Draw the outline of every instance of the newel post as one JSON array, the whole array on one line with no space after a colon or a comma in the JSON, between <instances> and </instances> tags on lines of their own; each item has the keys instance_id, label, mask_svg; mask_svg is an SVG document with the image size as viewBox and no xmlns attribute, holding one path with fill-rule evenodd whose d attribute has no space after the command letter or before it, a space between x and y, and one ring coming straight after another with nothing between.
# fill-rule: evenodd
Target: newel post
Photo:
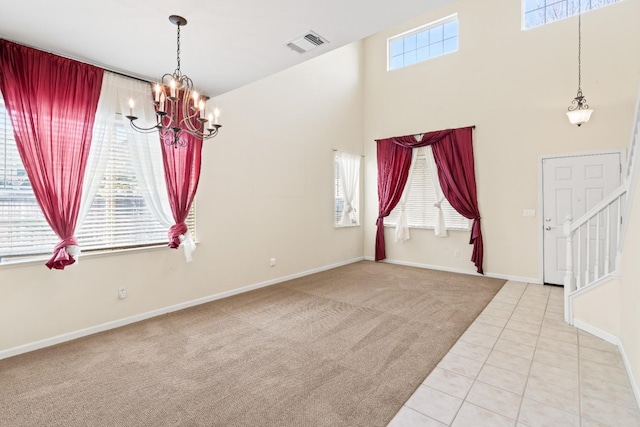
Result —
<instances>
[{"instance_id":1,"label":"newel post","mask_svg":"<svg viewBox=\"0 0 640 427\"><path fill-rule=\"evenodd\" d=\"M573 235L571 232L572 215L567 215L563 227L563 233L566 239L566 267L564 280L565 322L572 324L571 308L569 302L569 296L575 287L574 283L574 267L573 262L574 258L573 253Z\"/></svg>"}]
</instances>

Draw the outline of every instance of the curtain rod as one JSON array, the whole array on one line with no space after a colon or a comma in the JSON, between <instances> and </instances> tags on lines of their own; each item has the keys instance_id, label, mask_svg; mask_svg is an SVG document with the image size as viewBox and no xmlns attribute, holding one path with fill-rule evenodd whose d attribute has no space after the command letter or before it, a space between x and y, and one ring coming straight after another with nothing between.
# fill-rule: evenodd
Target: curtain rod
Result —
<instances>
[{"instance_id":1,"label":"curtain rod","mask_svg":"<svg viewBox=\"0 0 640 427\"><path fill-rule=\"evenodd\" d=\"M406 136L420 136L425 134L428 133L435 132L433 131L428 131L430 132L414 133L416 134L403 135ZM476 127L476 125L472 125L470 126L465 126L457 128L446 129L446 130L459 129L469 127L473 129L477 128ZM376 142L382 139L389 139L387 138L382 138L378 139L375 139ZM392 138L394 137L390 137L388 138Z\"/></svg>"}]
</instances>

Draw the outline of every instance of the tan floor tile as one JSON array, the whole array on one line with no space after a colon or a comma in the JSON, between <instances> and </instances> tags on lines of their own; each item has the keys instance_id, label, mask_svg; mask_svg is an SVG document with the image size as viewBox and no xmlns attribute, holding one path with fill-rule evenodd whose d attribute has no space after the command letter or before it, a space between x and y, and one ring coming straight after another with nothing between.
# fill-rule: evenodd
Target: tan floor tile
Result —
<instances>
[{"instance_id":1,"label":"tan floor tile","mask_svg":"<svg viewBox=\"0 0 640 427\"><path fill-rule=\"evenodd\" d=\"M515 423L515 420L497 414L467 402L464 402L451 427L513 427Z\"/></svg>"},{"instance_id":2,"label":"tan floor tile","mask_svg":"<svg viewBox=\"0 0 640 427\"><path fill-rule=\"evenodd\" d=\"M476 380L516 394L522 395L527 381L527 376L506 370L489 364L485 364Z\"/></svg>"},{"instance_id":3,"label":"tan floor tile","mask_svg":"<svg viewBox=\"0 0 640 427\"><path fill-rule=\"evenodd\" d=\"M624 387L630 387L627 373L625 369L618 367L607 366L600 363L589 361L590 360L580 359L580 377L589 380L593 380L602 381L618 385Z\"/></svg>"},{"instance_id":4,"label":"tan floor tile","mask_svg":"<svg viewBox=\"0 0 640 427\"><path fill-rule=\"evenodd\" d=\"M408 407L404 406L401 409L387 426L388 427L446 427L447 425L439 422Z\"/></svg>"},{"instance_id":5,"label":"tan floor tile","mask_svg":"<svg viewBox=\"0 0 640 427\"><path fill-rule=\"evenodd\" d=\"M563 322L564 322L564 315L561 313L545 312L544 317L545 319L558 321Z\"/></svg>"},{"instance_id":6,"label":"tan floor tile","mask_svg":"<svg viewBox=\"0 0 640 427\"><path fill-rule=\"evenodd\" d=\"M530 346L535 347L538 339L538 335L536 334L505 328L501 335L501 339L502 338Z\"/></svg>"},{"instance_id":7,"label":"tan floor tile","mask_svg":"<svg viewBox=\"0 0 640 427\"><path fill-rule=\"evenodd\" d=\"M473 379L459 374L436 367L426 379L423 384L437 390L451 395L460 399L464 399L473 384Z\"/></svg>"},{"instance_id":8,"label":"tan floor tile","mask_svg":"<svg viewBox=\"0 0 640 427\"><path fill-rule=\"evenodd\" d=\"M498 414L515 420L518 414L518 410L520 406L521 396L498 388L481 382L476 381L472 387L466 399L466 401Z\"/></svg>"},{"instance_id":9,"label":"tan floor tile","mask_svg":"<svg viewBox=\"0 0 640 427\"><path fill-rule=\"evenodd\" d=\"M548 312L555 313L564 314L564 305L548 304L546 308L547 313Z\"/></svg>"},{"instance_id":10,"label":"tan floor tile","mask_svg":"<svg viewBox=\"0 0 640 427\"><path fill-rule=\"evenodd\" d=\"M405 405L406 406L419 412L438 421L448 425L452 422L456 414L462 403L462 400L421 384L410 398Z\"/></svg>"},{"instance_id":11,"label":"tan floor tile","mask_svg":"<svg viewBox=\"0 0 640 427\"><path fill-rule=\"evenodd\" d=\"M528 333L538 335L542 325L538 324L526 323L511 319L510 319L505 326L505 328Z\"/></svg>"},{"instance_id":12,"label":"tan floor tile","mask_svg":"<svg viewBox=\"0 0 640 427\"><path fill-rule=\"evenodd\" d=\"M583 376L581 379L581 393L583 398L600 399L606 402L619 404L635 410L638 406L636 402L635 397L631 388L598 380Z\"/></svg>"},{"instance_id":13,"label":"tan floor tile","mask_svg":"<svg viewBox=\"0 0 640 427\"><path fill-rule=\"evenodd\" d=\"M469 342L470 343L490 348L493 348L498 338L497 336L493 336L467 331L460 337L459 341Z\"/></svg>"},{"instance_id":14,"label":"tan floor tile","mask_svg":"<svg viewBox=\"0 0 640 427\"><path fill-rule=\"evenodd\" d=\"M551 351L573 357L578 357L578 346L575 344L565 343L552 338L545 337L541 335L538 340L537 347L542 349Z\"/></svg>"},{"instance_id":15,"label":"tan floor tile","mask_svg":"<svg viewBox=\"0 0 640 427\"><path fill-rule=\"evenodd\" d=\"M480 314L485 315L487 315L505 320L505 324L509 317L511 316L512 312L511 310L504 310L496 308L487 308Z\"/></svg>"},{"instance_id":16,"label":"tan floor tile","mask_svg":"<svg viewBox=\"0 0 640 427\"><path fill-rule=\"evenodd\" d=\"M518 421L530 427L580 427L580 420L578 416L532 400L525 397L523 400L519 416Z\"/></svg>"},{"instance_id":17,"label":"tan floor tile","mask_svg":"<svg viewBox=\"0 0 640 427\"><path fill-rule=\"evenodd\" d=\"M492 336L498 337L501 333L503 328L492 325L486 324L478 321L474 321L470 327L466 330L469 331L479 333Z\"/></svg>"},{"instance_id":18,"label":"tan floor tile","mask_svg":"<svg viewBox=\"0 0 640 427\"><path fill-rule=\"evenodd\" d=\"M538 319L539 318L540 319L544 318L545 312L544 307L537 309L526 307L519 306L513 311L513 315L522 316L526 316Z\"/></svg>"},{"instance_id":19,"label":"tan floor tile","mask_svg":"<svg viewBox=\"0 0 640 427\"><path fill-rule=\"evenodd\" d=\"M564 322L564 318L563 320L556 320L544 319L542 322L542 326L546 328L549 328L567 332L571 332L569 333L575 332L576 328Z\"/></svg>"},{"instance_id":20,"label":"tan floor tile","mask_svg":"<svg viewBox=\"0 0 640 427\"><path fill-rule=\"evenodd\" d=\"M532 364L529 379L533 378L553 384L565 389L578 392L579 388L579 375L578 373L554 367L534 361Z\"/></svg>"},{"instance_id":21,"label":"tan floor tile","mask_svg":"<svg viewBox=\"0 0 640 427\"><path fill-rule=\"evenodd\" d=\"M492 300L486 307L486 309L496 309L509 312L510 313L515 309L516 305L507 303L497 302Z\"/></svg>"},{"instance_id":22,"label":"tan floor tile","mask_svg":"<svg viewBox=\"0 0 640 427\"><path fill-rule=\"evenodd\" d=\"M592 398L583 395L582 404L582 416L604 423L610 423L610 425L618 427L635 427L640 426L640 413L637 407L633 409L626 406L604 401L600 397Z\"/></svg>"},{"instance_id":23,"label":"tan floor tile","mask_svg":"<svg viewBox=\"0 0 640 427\"><path fill-rule=\"evenodd\" d=\"M500 351L527 359L532 360L535 348L535 347L504 339L505 338L499 338L494 347L494 349Z\"/></svg>"},{"instance_id":24,"label":"tan floor tile","mask_svg":"<svg viewBox=\"0 0 640 427\"><path fill-rule=\"evenodd\" d=\"M575 373L579 373L579 362L577 357L569 356L539 348L537 348L533 360L542 364L570 371Z\"/></svg>"},{"instance_id":25,"label":"tan floor tile","mask_svg":"<svg viewBox=\"0 0 640 427\"><path fill-rule=\"evenodd\" d=\"M578 387L567 389L561 387L556 383L552 383L540 380L534 376L530 376L528 380L524 395L529 399L555 407L564 411L578 415L580 414L580 407Z\"/></svg>"},{"instance_id":26,"label":"tan floor tile","mask_svg":"<svg viewBox=\"0 0 640 427\"><path fill-rule=\"evenodd\" d=\"M485 347L477 345L463 341L458 341L450 350L449 352L475 360L484 363L492 349Z\"/></svg>"},{"instance_id":27,"label":"tan floor tile","mask_svg":"<svg viewBox=\"0 0 640 427\"><path fill-rule=\"evenodd\" d=\"M513 320L524 323L527 323L539 326L543 323L543 317L537 316L531 316L525 313L513 313L509 320Z\"/></svg>"},{"instance_id":28,"label":"tan floor tile","mask_svg":"<svg viewBox=\"0 0 640 427\"><path fill-rule=\"evenodd\" d=\"M518 303L518 307L523 307L530 308L535 310L542 311L546 308L547 304L547 300L544 298L528 298L528 299L523 297Z\"/></svg>"},{"instance_id":29,"label":"tan floor tile","mask_svg":"<svg viewBox=\"0 0 640 427\"><path fill-rule=\"evenodd\" d=\"M602 339L588 333L578 330L578 338L580 347L587 347L610 352L619 353L618 347Z\"/></svg>"},{"instance_id":30,"label":"tan floor tile","mask_svg":"<svg viewBox=\"0 0 640 427\"><path fill-rule=\"evenodd\" d=\"M501 368L518 374L528 376L531 364L531 360L499 351L494 349L489 356L485 364L487 364Z\"/></svg>"},{"instance_id":31,"label":"tan floor tile","mask_svg":"<svg viewBox=\"0 0 640 427\"><path fill-rule=\"evenodd\" d=\"M482 368L483 363L481 362L451 353L447 353L437 366L439 367L471 378L475 378Z\"/></svg>"},{"instance_id":32,"label":"tan floor tile","mask_svg":"<svg viewBox=\"0 0 640 427\"><path fill-rule=\"evenodd\" d=\"M540 332L541 337L547 338L566 343L577 345L578 341L577 331L570 332L568 331L560 331L556 329L545 327L543 326Z\"/></svg>"},{"instance_id":33,"label":"tan floor tile","mask_svg":"<svg viewBox=\"0 0 640 427\"><path fill-rule=\"evenodd\" d=\"M493 325L501 328L505 326L508 321L509 316L498 317L490 314L492 313L485 314L484 312L476 318L476 321L487 324Z\"/></svg>"},{"instance_id":34,"label":"tan floor tile","mask_svg":"<svg viewBox=\"0 0 640 427\"><path fill-rule=\"evenodd\" d=\"M579 353L580 359L588 360L599 363L614 367L624 368L624 364L620 354L612 352L595 349L587 347L581 348Z\"/></svg>"}]
</instances>

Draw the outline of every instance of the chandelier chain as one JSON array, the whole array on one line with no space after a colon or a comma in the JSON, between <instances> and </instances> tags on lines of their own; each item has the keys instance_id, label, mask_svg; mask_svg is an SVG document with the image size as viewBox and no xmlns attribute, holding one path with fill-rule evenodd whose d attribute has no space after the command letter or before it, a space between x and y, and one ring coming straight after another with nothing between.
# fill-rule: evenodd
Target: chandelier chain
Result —
<instances>
[{"instance_id":1,"label":"chandelier chain","mask_svg":"<svg viewBox=\"0 0 640 427\"><path fill-rule=\"evenodd\" d=\"M178 22L177 27L177 71L180 72L180 52L181 54L180 47L180 25Z\"/></svg>"},{"instance_id":2,"label":"chandelier chain","mask_svg":"<svg viewBox=\"0 0 640 427\"><path fill-rule=\"evenodd\" d=\"M579 10L578 19L578 90L581 91L581 10Z\"/></svg>"}]
</instances>

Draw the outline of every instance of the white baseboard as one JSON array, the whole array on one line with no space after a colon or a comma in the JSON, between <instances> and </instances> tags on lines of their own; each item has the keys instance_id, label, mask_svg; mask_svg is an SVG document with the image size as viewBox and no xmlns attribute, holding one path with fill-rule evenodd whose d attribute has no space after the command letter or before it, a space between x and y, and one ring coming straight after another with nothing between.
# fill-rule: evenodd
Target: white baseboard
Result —
<instances>
[{"instance_id":1,"label":"white baseboard","mask_svg":"<svg viewBox=\"0 0 640 427\"><path fill-rule=\"evenodd\" d=\"M617 346L621 355L625 368L638 406L640 409L640 389L636 381L631 368L631 365L627 356L622 342L619 337L609 333L580 320L574 320L574 326L582 330L600 338L608 342Z\"/></svg>"},{"instance_id":2,"label":"white baseboard","mask_svg":"<svg viewBox=\"0 0 640 427\"><path fill-rule=\"evenodd\" d=\"M464 274L475 276L483 276L474 271L465 270L454 268L425 264L403 261L386 259L381 262L412 267L422 268ZM485 272L483 277L487 277L520 282L536 284L542 284L542 281L537 278L524 277L520 276L507 275L496 273ZM366 256L363 258L369 261L375 261L374 257Z\"/></svg>"},{"instance_id":3,"label":"white baseboard","mask_svg":"<svg viewBox=\"0 0 640 427\"><path fill-rule=\"evenodd\" d=\"M364 260L364 256L316 268L298 273L269 280L224 292L147 312L72 332L63 334L31 343L0 351L0 360L39 349L51 346L83 337L162 315L213 301L286 281L306 276L339 267Z\"/></svg>"}]
</instances>

